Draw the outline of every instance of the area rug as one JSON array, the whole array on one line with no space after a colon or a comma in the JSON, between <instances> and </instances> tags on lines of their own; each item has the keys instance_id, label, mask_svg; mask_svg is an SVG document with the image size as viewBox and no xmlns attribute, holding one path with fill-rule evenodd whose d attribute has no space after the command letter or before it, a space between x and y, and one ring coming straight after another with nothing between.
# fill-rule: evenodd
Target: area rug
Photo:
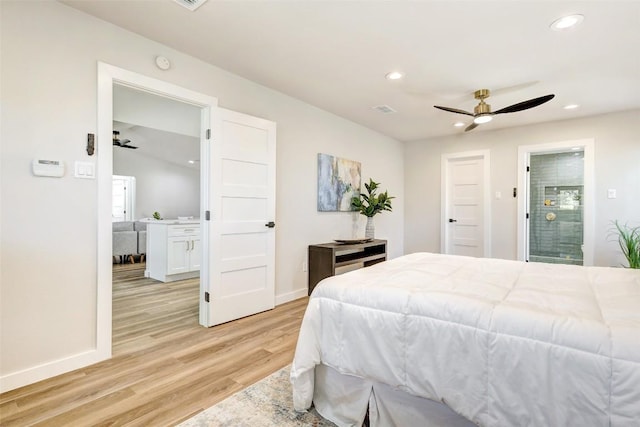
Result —
<instances>
[{"instance_id":1,"label":"area rug","mask_svg":"<svg viewBox=\"0 0 640 427\"><path fill-rule=\"evenodd\" d=\"M299 427L303 426L324 427L336 427L333 423L322 418L313 408L305 413L297 413L293 408L291 384L289 380L290 366L287 366L262 380L242 390L182 423L177 427Z\"/></svg>"}]
</instances>

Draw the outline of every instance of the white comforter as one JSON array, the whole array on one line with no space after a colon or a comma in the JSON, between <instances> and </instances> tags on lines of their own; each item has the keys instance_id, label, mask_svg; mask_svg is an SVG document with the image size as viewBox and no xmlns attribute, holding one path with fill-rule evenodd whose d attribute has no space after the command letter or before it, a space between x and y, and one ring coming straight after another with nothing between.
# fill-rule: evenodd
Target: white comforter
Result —
<instances>
[{"instance_id":1,"label":"white comforter","mask_svg":"<svg viewBox=\"0 0 640 427\"><path fill-rule=\"evenodd\" d=\"M416 253L363 269L326 279L314 290L304 317L291 373L295 408L301 411L311 406L314 389L314 367L322 362L342 373L381 382L414 395L444 402L461 415L482 426L640 426L640 271L620 268L582 267Z\"/></svg>"}]
</instances>

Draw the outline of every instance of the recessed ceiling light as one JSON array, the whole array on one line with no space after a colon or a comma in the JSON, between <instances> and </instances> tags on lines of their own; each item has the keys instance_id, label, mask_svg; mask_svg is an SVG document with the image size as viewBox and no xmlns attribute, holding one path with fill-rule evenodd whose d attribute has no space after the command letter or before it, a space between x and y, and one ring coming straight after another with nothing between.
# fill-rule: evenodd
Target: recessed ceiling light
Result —
<instances>
[{"instance_id":1,"label":"recessed ceiling light","mask_svg":"<svg viewBox=\"0 0 640 427\"><path fill-rule=\"evenodd\" d=\"M577 104L567 104L569 105L565 105L563 108L567 110L575 109L579 107L579 105Z\"/></svg>"},{"instance_id":2,"label":"recessed ceiling light","mask_svg":"<svg viewBox=\"0 0 640 427\"><path fill-rule=\"evenodd\" d=\"M465 123L461 122L457 122L452 125L455 127L461 127L465 126Z\"/></svg>"},{"instance_id":3,"label":"recessed ceiling light","mask_svg":"<svg viewBox=\"0 0 640 427\"><path fill-rule=\"evenodd\" d=\"M394 71L386 74L386 79L391 80L396 80L400 79L404 76L403 73L402 73L398 71Z\"/></svg>"},{"instance_id":4,"label":"recessed ceiling light","mask_svg":"<svg viewBox=\"0 0 640 427\"><path fill-rule=\"evenodd\" d=\"M576 26L582 22L584 18L584 16L580 14L576 14L574 15L570 15L562 17L554 21L550 26L550 28L556 31L568 30Z\"/></svg>"}]
</instances>

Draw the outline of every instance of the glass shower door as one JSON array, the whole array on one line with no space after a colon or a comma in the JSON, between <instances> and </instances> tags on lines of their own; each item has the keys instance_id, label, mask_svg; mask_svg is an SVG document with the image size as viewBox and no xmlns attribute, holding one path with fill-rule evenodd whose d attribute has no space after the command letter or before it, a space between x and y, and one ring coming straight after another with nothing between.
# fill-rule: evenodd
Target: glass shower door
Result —
<instances>
[{"instance_id":1,"label":"glass shower door","mask_svg":"<svg viewBox=\"0 0 640 427\"><path fill-rule=\"evenodd\" d=\"M531 262L539 262L583 265L584 222L583 207L584 181L584 151L571 151L570 152L531 154L529 165L529 187L528 255L527 259Z\"/></svg>"}]
</instances>

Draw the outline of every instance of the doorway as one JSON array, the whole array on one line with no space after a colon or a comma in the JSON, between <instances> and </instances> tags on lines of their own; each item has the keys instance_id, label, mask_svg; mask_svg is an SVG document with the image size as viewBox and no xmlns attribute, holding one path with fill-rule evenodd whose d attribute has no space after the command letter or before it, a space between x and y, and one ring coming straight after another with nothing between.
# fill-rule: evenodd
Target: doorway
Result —
<instances>
[{"instance_id":1,"label":"doorway","mask_svg":"<svg viewBox=\"0 0 640 427\"><path fill-rule=\"evenodd\" d=\"M113 195L112 214L113 222L131 221L136 217L135 212L135 203L136 197L135 188L136 180L134 176L129 176L113 175Z\"/></svg>"},{"instance_id":2,"label":"doorway","mask_svg":"<svg viewBox=\"0 0 640 427\"><path fill-rule=\"evenodd\" d=\"M481 151L446 154L442 156L441 223L441 253L447 254L480 257L489 257L491 245L490 240L490 201L489 197L490 183L490 156L488 150Z\"/></svg>"},{"instance_id":3,"label":"doorway","mask_svg":"<svg viewBox=\"0 0 640 427\"><path fill-rule=\"evenodd\" d=\"M98 195L98 244L97 258L98 292L97 297L96 360L110 359L112 352L112 297L113 293L111 252L112 222L113 125L114 120L113 109L113 98L114 86L118 85L150 94L156 95L169 100L176 101L175 105L185 104L198 109L199 115L198 135L200 142L201 175L200 182L200 218L204 217L204 209L208 204L209 196L208 177L210 172L208 160L210 151L207 131L214 120L217 99L176 86L166 82L151 78L103 63L98 63L98 122L97 137ZM200 308L200 323L202 323L202 313L207 311L203 307L205 303L200 297L208 288L207 275L201 271L200 289L198 297ZM203 239L203 258L208 254L208 239ZM201 228L201 235L208 235L208 225L205 221ZM203 271L208 266L204 262Z\"/></svg>"},{"instance_id":4,"label":"doorway","mask_svg":"<svg viewBox=\"0 0 640 427\"><path fill-rule=\"evenodd\" d=\"M528 262L557 263L579 265L583 265L583 236L584 224L583 220L584 172L584 151L577 146L575 151L552 153L531 153L529 165L529 190L527 200L529 216L528 227Z\"/></svg>"},{"instance_id":5,"label":"doorway","mask_svg":"<svg viewBox=\"0 0 640 427\"><path fill-rule=\"evenodd\" d=\"M116 84L150 93L197 107L200 111L200 215L201 221L199 233L202 255L199 285L199 323L204 326L211 326L272 308L275 301L275 194L276 126L274 122L219 108L215 98L103 63L98 63L98 136L97 153L98 187L97 316L95 361L111 358L112 316L112 278L111 249L112 181L113 159L112 141L113 115L113 89ZM192 251L195 245L191 243L189 247Z\"/></svg>"},{"instance_id":6,"label":"doorway","mask_svg":"<svg viewBox=\"0 0 640 427\"><path fill-rule=\"evenodd\" d=\"M200 125L201 108L141 90L113 83L113 130L114 134L112 171L113 175L114 231L113 239L114 261L112 268L112 354L116 356L157 346L158 338L175 332L183 327L192 327L199 324L199 270L201 262L199 227L200 215L200 183L202 179L200 168ZM189 247L185 250L185 238L178 242L178 237L169 237L161 241L159 234L168 230L174 235L178 227L167 223L180 221L181 217L190 221ZM169 255L167 262L163 261L163 251Z\"/></svg>"},{"instance_id":7,"label":"doorway","mask_svg":"<svg viewBox=\"0 0 640 427\"><path fill-rule=\"evenodd\" d=\"M579 265L593 265L593 227L592 223L593 201L593 140L581 140L519 147L519 184L522 194L518 202L518 259L530 262L537 262Z\"/></svg>"}]
</instances>

